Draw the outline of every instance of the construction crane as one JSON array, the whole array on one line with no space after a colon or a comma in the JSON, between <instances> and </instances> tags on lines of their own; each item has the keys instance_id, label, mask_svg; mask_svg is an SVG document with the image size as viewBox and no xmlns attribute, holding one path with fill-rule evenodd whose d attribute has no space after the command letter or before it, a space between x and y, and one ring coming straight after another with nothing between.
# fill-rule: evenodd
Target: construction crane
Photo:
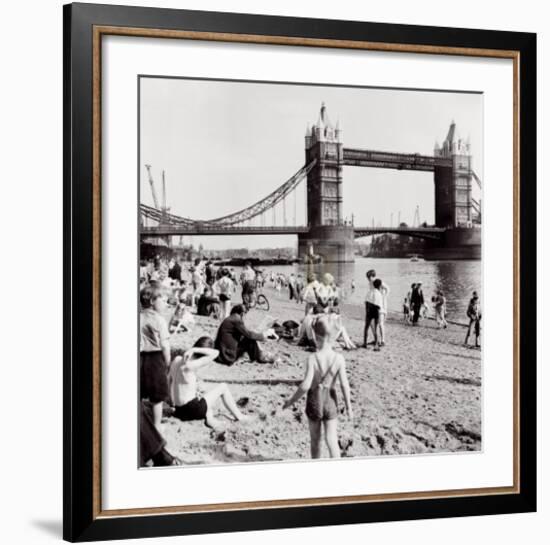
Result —
<instances>
[{"instance_id":1,"label":"construction crane","mask_svg":"<svg viewBox=\"0 0 550 545\"><path fill-rule=\"evenodd\" d=\"M162 210L163 214L167 214L169 210L168 206L167 208L166 187L165 176L165 172L163 169L162 174Z\"/></svg>"},{"instance_id":2,"label":"construction crane","mask_svg":"<svg viewBox=\"0 0 550 545\"><path fill-rule=\"evenodd\" d=\"M148 177L150 185L155 208L160 210L159 203L158 205L158 200L154 183L151 172L151 165L146 164L145 166L147 170L148 174ZM163 176L163 185L164 183L164 174ZM164 193L164 198L165 196L165 191Z\"/></svg>"}]
</instances>

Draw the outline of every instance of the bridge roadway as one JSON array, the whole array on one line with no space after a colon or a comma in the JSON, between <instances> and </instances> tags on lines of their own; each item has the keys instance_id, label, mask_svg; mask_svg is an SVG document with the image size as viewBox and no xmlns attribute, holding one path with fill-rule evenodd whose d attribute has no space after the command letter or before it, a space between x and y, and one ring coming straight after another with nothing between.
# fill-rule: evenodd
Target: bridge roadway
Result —
<instances>
[{"instance_id":1,"label":"bridge roadway","mask_svg":"<svg viewBox=\"0 0 550 545\"><path fill-rule=\"evenodd\" d=\"M387 168L401 170L412 170L433 172L437 166L452 167L452 158L429 156L418 154L410 154L378 151L353 148L343 148L343 164L349 166Z\"/></svg>"},{"instance_id":2,"label":"bridge roadway","mask_svg":"<svg viewBox=\"0 0 550 545\"><path fill-rule=\"evenodd\" d=\"M309 232L309 227L305 226L227 226L205 225L199 226L177 225L165 225L163 226L142 226L140 230L141 236L188 236L221 235L275 235L304 234ZM357 227L353 227L355 238L384 233L396 234L420 238L440 239L446 229L434 227Z\"/></svg>"}]
</instances>

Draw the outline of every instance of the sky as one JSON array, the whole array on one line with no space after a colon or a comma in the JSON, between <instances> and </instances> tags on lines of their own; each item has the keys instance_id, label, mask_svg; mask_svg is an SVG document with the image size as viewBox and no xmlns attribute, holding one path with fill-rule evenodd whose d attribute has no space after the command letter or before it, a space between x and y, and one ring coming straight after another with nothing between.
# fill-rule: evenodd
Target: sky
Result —
<instances>
[{"instance_id":1,"label":"sky","mask_svg":"<svg viewBox=\"0 0 550 545\"><path fill-rule=\"evenodd\" d=\"M154 205L145 165L149 163L160 199L162 170L165 171L168 205L172 213L196 219L210 219L240 210L265 197L291 177L305 162L305 128L317 122L322 102L333 125L338 121L343 134L344 147L433 155L434 144L443 142L453 119L459 136L470 139L473 169L483 180L482 147L482 118L483 98L482 94L399 89L365 88L148 77L141 77L140 82L140 186L141 203ZM434 186L432 173L345 166L343 172L344 217L354 218L355 226L376 224L395 225L399 219L412 225L415 208L419 206L421 221L434 222ZM228 236L222 237L186 237L185 242L202 243L206 249L279 247L296 245L296 236ZM305 221L305 196L303 184L295 196L287 202L287 220L302 225ZM282 224L283 211L281 205L277 210L277 224ZM271 212L266 218L266 225L274 218Z\"/></svg>"}]
</instances>

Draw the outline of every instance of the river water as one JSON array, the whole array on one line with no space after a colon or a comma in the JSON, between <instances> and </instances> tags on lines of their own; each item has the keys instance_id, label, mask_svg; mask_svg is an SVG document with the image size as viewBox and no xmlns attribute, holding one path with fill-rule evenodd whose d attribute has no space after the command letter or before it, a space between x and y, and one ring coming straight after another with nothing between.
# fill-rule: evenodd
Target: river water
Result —
<instances>
[{"instance_id":1,"label":"river water","mask_svg":"<svg viewBox=\"0 0 550 545\"><path fill-rule=\"evenodd\" d=\"M472 291L476 290L481 294L481 261L458 260L454 261L422 261L412 262L408 259L370 258L356 257L355 263L331 263L312 266L319 278L324 271L333 274L342 291L342 299L349 304L362 306L367 288L366 270L375 269L378 277L384 281L390 288L388 300L388 310L401 312L404 298L410 289L411 283L421 281L426 302L430 307L431 299L437 289L441 289L447 299L447 317L453 321L467 322L466 311ZM301 264L297 265L264 267L266 271L282 272L287 275L292 272L306 274L306 266ZM350 290L352 278L355 282L355 291Z\"/></svg>"}]
</instances>

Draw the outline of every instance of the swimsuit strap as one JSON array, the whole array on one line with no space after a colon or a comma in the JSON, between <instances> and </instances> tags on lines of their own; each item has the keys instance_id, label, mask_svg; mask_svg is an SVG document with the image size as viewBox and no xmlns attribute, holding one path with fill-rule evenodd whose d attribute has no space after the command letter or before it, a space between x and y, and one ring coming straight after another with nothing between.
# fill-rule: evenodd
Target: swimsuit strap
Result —
<instances>
[{"instance_id":1,"label":"swimsuit strap","mask_svg":"<svg viewBox=\"0 0 550 545\"><path fill-rule=\"evenodd\" d=\"M334 367L337 362L336 358L337 354L335 353L332 359L332 361L324 375L321 378L317 386L323 388L327 387L326 380L329 376ZM319 371L321 371L321 366L317 353L315 353L315 358L319 367Z\"/></svg>"}]
</instances>

